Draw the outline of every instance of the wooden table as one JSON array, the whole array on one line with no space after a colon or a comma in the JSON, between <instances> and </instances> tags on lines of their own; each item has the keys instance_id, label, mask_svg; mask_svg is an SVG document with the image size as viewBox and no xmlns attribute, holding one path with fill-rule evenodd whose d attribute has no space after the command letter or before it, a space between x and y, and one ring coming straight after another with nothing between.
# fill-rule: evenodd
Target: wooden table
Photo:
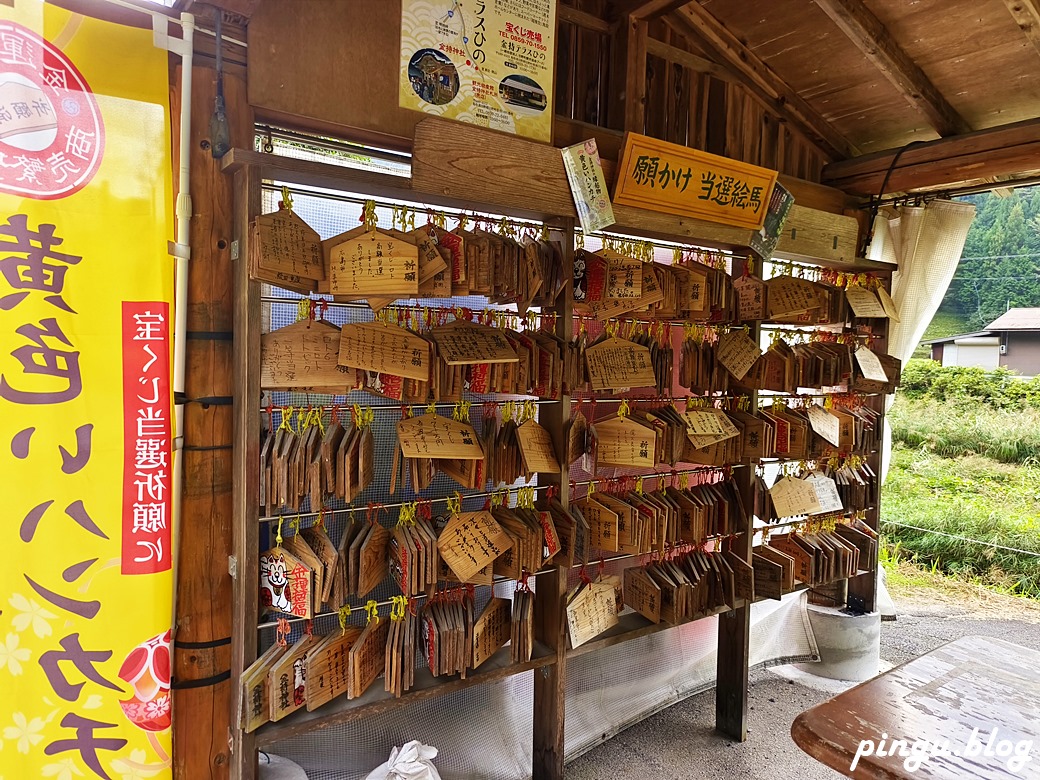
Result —
<instances>
[{"instance_id":1,"label":"wooden table","mask_svg":"<svg viewBox=\"0 0 1040 780\"><path fill-rule=\"evenodd\" d=\"M791 728L792 738L806 753L849 777L877 779L929 778L938 780L1040 778L1040 651L995 639L973 636L957 639L874 678L798 715ZM950 750L948 755L930 755L913 771L913 744L920 739ZM906 740L906 754L887 755L893 740ZM1016 749L1020 755L1028 743L1030 760L1015 766Z\"/></svg>"}]
</instances>

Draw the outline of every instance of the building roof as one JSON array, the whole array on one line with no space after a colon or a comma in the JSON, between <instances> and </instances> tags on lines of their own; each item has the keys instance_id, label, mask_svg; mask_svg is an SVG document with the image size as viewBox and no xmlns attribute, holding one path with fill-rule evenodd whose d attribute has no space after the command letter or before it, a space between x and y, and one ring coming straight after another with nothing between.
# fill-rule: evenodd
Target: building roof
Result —
<instances>
[{"instance_id":1,"label":"building roof","mask_svg":"<svg viewBox=\"0 0 1040 780\"><path fill-rule=\"evenodd\" d=\"M999 331L1014 330L1040 330L1040 308L1012 308L988 325L986 329Z\"/></svg>"},{"instance_id":2,"label":"building roof","mask_svg":"<svg viewBox=\"0 0 1040 780\"><path fill-rule=\"evenodd\" d=\"M989 336L994 335L988 330L982 331L951 335L944 337L924 341L921 343L931 345L931 344L948 343L962 339Z\"/></svg>"}]
</instances>

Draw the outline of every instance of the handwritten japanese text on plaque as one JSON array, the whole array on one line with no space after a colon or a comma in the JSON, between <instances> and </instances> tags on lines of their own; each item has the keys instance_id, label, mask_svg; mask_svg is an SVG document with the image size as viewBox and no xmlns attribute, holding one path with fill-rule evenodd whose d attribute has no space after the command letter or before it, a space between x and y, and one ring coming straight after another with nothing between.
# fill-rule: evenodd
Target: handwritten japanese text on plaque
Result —
<instances>
[{"instance_id":1,"label":"handwritten japanese text on plaque","mask_svg":"<svg viewBox=\"0 0 1040 780\"><path fill-rule=\"evenodd\" d=\"M430 345L425 339L402 328L376 323L345 324L341 330L338 361L340 365L425 381L429 381L430 363Z\"/></svg>"}]
</instances>

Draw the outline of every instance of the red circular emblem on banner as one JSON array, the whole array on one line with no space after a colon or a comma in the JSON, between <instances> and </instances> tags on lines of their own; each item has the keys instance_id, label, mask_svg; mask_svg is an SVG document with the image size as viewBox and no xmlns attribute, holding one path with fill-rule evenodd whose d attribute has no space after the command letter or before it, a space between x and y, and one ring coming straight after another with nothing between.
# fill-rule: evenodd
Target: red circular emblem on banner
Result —
<instances>
[{"instance_id":1,"label":"red circular emblem on banner","mask_svg":"<svg viewBox=\"0 0 1040 780\"><path fill-rule=\"evenodd\" d=\"M36 199L57 199L73 194L88 183L99 167L104 146L104 131L99 107L83 76L61 51L35 33L15 23L0 20L0 191Z\"/></svg>"}]
</instances>

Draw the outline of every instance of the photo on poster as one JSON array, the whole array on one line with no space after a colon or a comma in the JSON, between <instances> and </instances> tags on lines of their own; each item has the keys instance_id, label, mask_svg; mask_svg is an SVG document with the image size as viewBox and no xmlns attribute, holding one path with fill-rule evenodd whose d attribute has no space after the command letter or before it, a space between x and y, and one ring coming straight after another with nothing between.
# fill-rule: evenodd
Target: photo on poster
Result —
<instances>
[{"instance_id":1,"label":"photo on poster","mask_svg":"<svg viewBox=\"0 0 1040 780\"><path fill-rule=\"evenodd\" d=\"M547 142L551 140L556 10L555 0L402 0L399 106Z\"/></svg>"}]
</instances>

